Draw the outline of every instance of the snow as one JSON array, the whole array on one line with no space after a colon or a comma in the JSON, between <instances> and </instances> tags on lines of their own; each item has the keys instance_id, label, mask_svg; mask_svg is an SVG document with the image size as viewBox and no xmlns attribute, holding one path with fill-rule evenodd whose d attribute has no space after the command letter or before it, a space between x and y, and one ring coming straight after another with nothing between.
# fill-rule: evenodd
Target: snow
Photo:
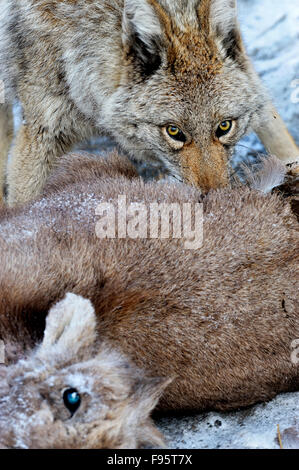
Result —
<instances>
[{"instance_id":1,"label":"snow","mask_svg":"<svg viewBox=\"0 0 299 470\"><path fill-rule=\"evenodd\" d=\"M286 0L282 2L278 0L238 0L240 23L247 51L268 90L273 101L295 139L299 144L299 62L298 58L299 50L299 0ZM264 152L264 148L255 135L251 134L242 140L237 147L236 153L237 157L251 155L250 149ZM246 145L247 149L241 146Z\"/></svg>"},{"instance_id":2,"label":"snow","mask_svg":"<svg viewBox=\"0 0 299 470\"><path fill-rule=\"evenodd\" d=\"M296 426L296 419L299 415L299 392L280 395L270 402L254 406L244 410L224 413L215 412L203 413L175 418L171 417L161 418L157 421L159 427L166 437L169 447L179 449L196 449L200 448L209 449L270 449L279 449L278 432L278 424L282 439L283 448L288 448L289 440L284 435L284 431L292 426ZM297 439L297 448L299 448L299 433Z\"/></svg>"}]
</instances>

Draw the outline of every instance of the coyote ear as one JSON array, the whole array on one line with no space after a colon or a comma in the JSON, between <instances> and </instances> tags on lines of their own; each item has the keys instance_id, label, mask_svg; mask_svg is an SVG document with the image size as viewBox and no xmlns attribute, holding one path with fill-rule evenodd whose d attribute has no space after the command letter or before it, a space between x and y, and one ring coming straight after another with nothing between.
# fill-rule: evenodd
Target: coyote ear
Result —
<instances>
[{"instance_id":1,"label":"coyote ear","mask_svg":"<svg viewBox=\"0 0 299 470\"><path fill-rule=\"evenodd\" d=\"M228 57L237 62L244 55L244 50L237 15L237 9L236 0L211 0L210 7L210 26L212 33L217 40L220 41L221 49L224 53L224 59Z\"/></svg>"},{"instance_id":2,"label":"coyote ear","mask_svg":"<svg viewBox=\"0 0 299 470\"><path fill-rule=\"evenodd\" d=\"M161 24L157 15L154 9L150 4L148 0L125 0L124 4L123 23L123 33L122 35L123 43L127 57L132 57L139 66L141 74L147 76L151 75L161 66L162 32Z\"/></svg>"}]
</instances>

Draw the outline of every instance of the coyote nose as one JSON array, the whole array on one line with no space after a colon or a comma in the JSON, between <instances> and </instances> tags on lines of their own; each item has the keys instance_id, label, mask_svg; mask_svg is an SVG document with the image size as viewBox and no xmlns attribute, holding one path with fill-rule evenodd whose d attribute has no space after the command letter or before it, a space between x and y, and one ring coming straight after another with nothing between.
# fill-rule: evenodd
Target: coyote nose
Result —
<instances>
[{"instance_id":1,"label":"coyote nose","mask_svg":"<svg viewBox=\"0 0 299 470\"><path fill-rule=\"evenodd\" d=\"M206 192L211 189L215 189L229 185L228 158L227 152L220 143L212 143L208 150L203 151L194 143L191 144L185 146L180 155L181 157L181 164L183 180L187 183L199 187L202 191Z\"/></svg>"}]
</instances>

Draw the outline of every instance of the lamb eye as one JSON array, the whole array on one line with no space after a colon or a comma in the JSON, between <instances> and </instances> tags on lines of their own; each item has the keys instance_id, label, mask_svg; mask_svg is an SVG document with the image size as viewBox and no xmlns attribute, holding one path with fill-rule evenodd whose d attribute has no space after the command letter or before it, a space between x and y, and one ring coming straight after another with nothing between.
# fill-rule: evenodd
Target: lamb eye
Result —
<instances>
[{"instance_id":1,"label":"lamb eye","mask_svg":"<svg viewBox=\"0 0 299 470\"><path fill-rule=\"evenodd\" d=\"M186 140L187 140L185 135L178 127L171 125L166 128L166 129L169 136L173 139L180 142L186 142Z\"/></svg>"},{"instance_id":2,"label":"lamb eye","mask_svg":"<svg viewBox=\"0 0 299 470\"><path fill-rule=\"evenodd\" d=\"M73 415L76 412L79 407L81 403L81 399L80 395L77 390L73 388L68 388L70 389L65 390L63 394L63 400L66 407Z\"/></svg>"},{"instance_id":3,"label":"lamb eye","mask_svg":"<svg viewBox=\"0 0 299 470\"><path fill-rule=\"evenodd\" d=\"M216 132L217 137L219 138L227 134L228 134L232 127L232 120L225 120L220 123Z\"/></svg>"}]
</instances>

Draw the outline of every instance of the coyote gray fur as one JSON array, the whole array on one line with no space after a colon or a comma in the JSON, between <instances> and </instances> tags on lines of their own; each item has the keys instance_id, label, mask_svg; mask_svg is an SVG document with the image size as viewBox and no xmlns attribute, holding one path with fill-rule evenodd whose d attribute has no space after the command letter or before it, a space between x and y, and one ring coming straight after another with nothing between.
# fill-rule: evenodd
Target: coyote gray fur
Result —
<instances>
[{"instance_id":1,"label":"coyote gray fur","mask_svg":"<svg viewBox=\"0 0 299 470\"><path fill-rule=\"evenodd\" d=\"M235 0L1 0L0 25L0 80L4 81L8 103L16 97L22 102L24 119L12 150L12 158L7 170L8 203L12 205L25 202L39 194L50 171L57 159L77 142L102 131L112 136L128 154L145 161L161 160L171 176L206 190L227 185L229 175L229 161L234 145L247 132L252 129L258 132L269 152L291 161L299 152L281 119L271 104L245 52L238 23ZM0 111L8 136L1 149L0 168L2 185L11 131L6 115L9 108L2 106Z\"/></svg>"},{"instance_id":2,"label":"coyote gray fur","mask_svg":"<svg viewBox=\"0 0 299 470\"><path fill-rule=\"evenodd\" d=\"M0 445L10 447L115 447L164 445L148 416L157 403L157 410L208 409L229 410L270 399L279 393L299 389L299 365L292 360L292 343L299 338L299 293L298 289L299 241L298 223L288 200L270 192L271 186L281 185L284 175L282 164L274 159L267 161L267 170L250 179L251 187L225 188L210 191L205 197L198 189L179 183L144 183L129 162L114 155L102 161L86 155L71 155L63 159L48 181L41 197L23 208L3 209L0 213L0 337L5 343L7 364L2 371L4 379L0 386ZM94 230L100 216L95 214L99 203L108 202L123 216L117 200L120 194L125 194L128 202L169 204L202 203L204 236L201 248L187 250L182 239L162 239L98 238ZM81 400L72 410L64 394L71 390L71 398Z\"/></svg>"}]
</instances>

